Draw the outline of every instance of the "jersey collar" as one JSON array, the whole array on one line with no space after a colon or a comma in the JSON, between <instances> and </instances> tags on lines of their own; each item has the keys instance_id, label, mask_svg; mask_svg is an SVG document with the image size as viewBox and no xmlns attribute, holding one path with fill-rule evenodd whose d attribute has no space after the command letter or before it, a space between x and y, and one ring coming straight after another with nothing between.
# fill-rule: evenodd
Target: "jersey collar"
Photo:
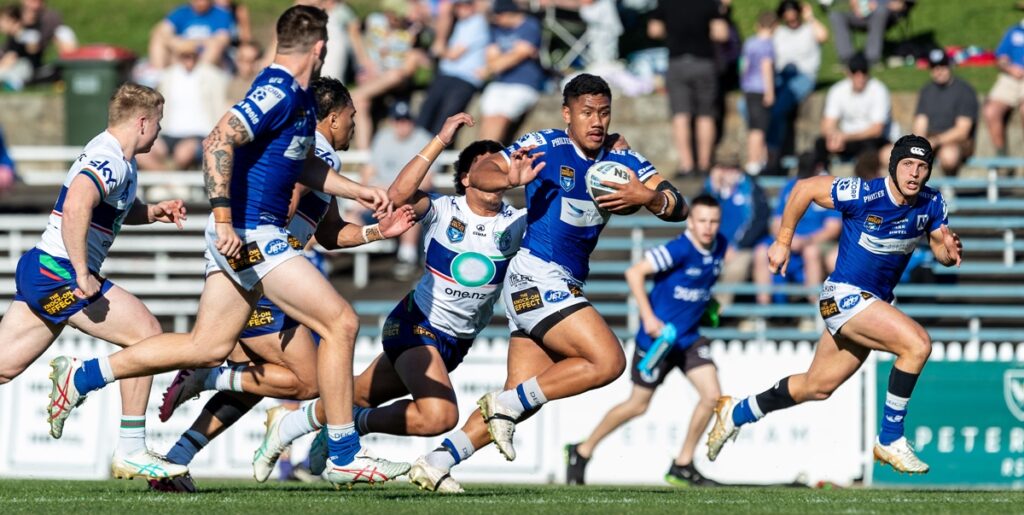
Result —
<instances>
[{"instance_id":1,"label":"jersey collar","mask_svg":"<svg viewBox=\"0 0 1024 515\"><path fill-rule=\"evenodd\" d=\"M908 204L906 205L899 204L895 199L892 192L891 185L891 180L892 180L890 176L885 176L884 181L887 197L891 204L897 207L911 207L916 204L920 194L916 195L913 200L913 203L908 202Z\"/></svg>"},{"instance_id":2,"label":"jersey collar","mask_svg":"<svg viewBox=\"0 0 1024 515\"><path fill-rule=\"evenodd\" d=\"M687 229L684 234L689 240L697 252L704 256L710 256L716 248L717 244L717 237L713 240L710 249L704 249L701 244L697 241L695 237L689 229Z\"/></svg>"}]
</instances>

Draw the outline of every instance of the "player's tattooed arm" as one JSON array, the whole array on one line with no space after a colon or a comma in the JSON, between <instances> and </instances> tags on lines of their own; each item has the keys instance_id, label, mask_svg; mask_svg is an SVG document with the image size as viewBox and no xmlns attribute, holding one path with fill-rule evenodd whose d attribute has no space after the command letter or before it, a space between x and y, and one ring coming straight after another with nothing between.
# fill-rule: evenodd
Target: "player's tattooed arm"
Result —
<instances>
[{"instance_id":1,"label":"player's tattooed arm","mask_svg":"<svg viewBox=\"0 0 1024 515\"><path fill-rule=\"evenodd\" d=\"M204 148L203 168L205 187L209 198L229 198L234 156L234 149L251 141L250 133L242 121L232 113L226 113L203 142Z\"/></svg>"}]
</instances>

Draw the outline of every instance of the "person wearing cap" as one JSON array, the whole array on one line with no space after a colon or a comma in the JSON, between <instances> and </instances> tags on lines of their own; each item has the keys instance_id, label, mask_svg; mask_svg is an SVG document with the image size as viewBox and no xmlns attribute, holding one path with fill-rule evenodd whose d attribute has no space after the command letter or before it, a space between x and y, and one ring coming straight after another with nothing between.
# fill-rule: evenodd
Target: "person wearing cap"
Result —
<instances>
[{"instance_id":1,"label":"person wearing cap","mask_svg":"<svg viewBox=\"0 0 1024 515\"><path fill-rule=\"evenodd\" d=\"M920 240L926 238L937 262L947 267L961 264L962 245L958 236L948 228L946 205L939 190L925 186L931 174L934 153L927 138L909 134L898 139L891 150L887 176L867 181L854 177L840 178L824 175L803 179L795 185L785 207L778 236L767 253L771 272L785 275L797 226L811 203L841 212L843 224L836 267L823 284L818 307L826 327L819 341L812 362L806 372L785 377L764 392L738 401L726 395L718 400L714 425L708 437L708 456L713 462L729 438L735 439L741 425L753 423L769 413L809 401L824 400L856 373L875 349L895 354L896 358L890 373L880 431L874 443L873 458L903 473L927 473L930 467L918 458L903 432L909 399L931 352L931 338L922 326L893 305L895 298L893 291Z\"/></svg>"},{"instance_id":2,"label":"person wearing cap","mask_svg":"<svg viewBox=\"0 0 1024 515\"><path fill-rule=\"evenodd\" d=\"M434 136L414 124L410 103L404 100L398 100L391 106L386 125L378 130L374 136L370 148L369 161L362 169L362 183L387 189L394 181L410 156L414 155L431 141ZM406 232L399 238L398 263L395 268L395 276L403 281L408 279L418 270L420 229L418 225ZM420 186L424 191L430 191L432 182L431 176L438 168L432 164Z\"/></svg>"},{"instance_id":3,"label":"person wearing cap","mask_svg":"<svg viewBox=\"0 0 1024 515\"><path fill-rule=\"evenodd\" d=\"M935 48L928 54L931 80L920 91L913 124L913 133L925 135L934 149L940 165L946 175L955 175L961 166L974 151L974 136L979 107L977 93L970 84L954 76L951 70L949 56L941 49Z\"/></svg>"},{"instance_id":4,"label":"person wearing cap","mask_svg":"<svg viewBox=\"0 0 1024 515\"><path fill-rule=\"evenodd\" d=\"M827 95L821 126L822 135L815 142L815 154L820 163L827 163L830 156L838 156L845 160L851 160L863 152L881 149L887 142L886 134L891 121L891 102L889 90L882 82L870 76L868 59L859 52L849 59L847 77L831 87Z\"/></svg>"},{"instance_id":5,"label":"person wearing cap","mask_svg":"<svg viewBox=\"0 0 1024 515\"><path fill-rule=\"evenodd\" d=\"M988 96L988 100L984 109L984 115L989 134L998 156L1006 156L1006 114L1012 110L1021 107L1024 96L1024 21L1011 26L1004 35L995 52L1000 73Z\"/></svg>"},{"instance_id":6,"label":"person wearing cap","mask_svg":"<svg viewBox=\"0 0 1024 515\"><path fill-rule=\"evenodd\" d=\"M720 151L716 157L704 186L704 191L715 199L721 207L722 211L720 232L725 235L728 245L720 280L723 284L743 282L747 280L751 271L751 264L754 246L769 234L770 207L764 192L753 177L743 171L739 154L731 151ZM715 296L720 305L724 308L732 303L735 294L727 292L717 292Z\"/></svg>"},{"instance_id":7,"label":"person wearing cap","mask_svg":"<svg viewBox=\"0 0 1024 515\"><path fill-rule=\"evenodd\" d=\"M486 69L483 76L492 80L485 88L481 96L480 107L482 116L479 139L492 140L507 143L508 131L513 122L525 116L538 102L546 77L539 60L539 51L541 44L541 24L536 18L522 11L514 0L496 0L492 10L493 15L492 40L486 51Z\"/></svg>"}]
</instances>

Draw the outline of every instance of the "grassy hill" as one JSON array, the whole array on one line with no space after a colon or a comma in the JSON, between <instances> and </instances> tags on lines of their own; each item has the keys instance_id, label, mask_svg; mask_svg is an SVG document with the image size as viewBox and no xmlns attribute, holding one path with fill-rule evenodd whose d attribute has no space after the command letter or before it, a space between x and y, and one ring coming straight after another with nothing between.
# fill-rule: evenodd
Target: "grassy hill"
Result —
<instances>
[{"instance_id":1,"label":"grassy hill","mask_svg":"<svg viewBox=\"0 0 1024 515\"><path fill-rule=\"evenodd\" d=\"M990 49L994 48L1008 27L1020 21L1024 13L1013 9L1013 3L1005 0L920 0L908 23L892 27L888 34L889 48L906 38L946 45L976 45ZM63 13L67 23L75 29L82 43L106 42L129 48L141 54L145 53L148 35L154 23L184 0L49 0L49 4ZM268 38L273 22L279 13L291 3L286 0L241 0L251 9L256 37ZM895 90L916 90L927 78L926 73L910 66L881 70L876 74ZM749 35L753 30L753 20L761 9L775 9L777 0L733 0L735 18L743 36ZM957 71L982 91L989 89L996 75L994 68L964 68ZM834 50L830 42L824 50L821 80L827 84L840 78L843 72L837 64ZM373 0L357 0L352 2L358 12L368 12L378 3ZM816 14L827 23L824 12L816 7ZM858 35L858 41L863 41L863 35Z\"/></svg>"}]
</instances>

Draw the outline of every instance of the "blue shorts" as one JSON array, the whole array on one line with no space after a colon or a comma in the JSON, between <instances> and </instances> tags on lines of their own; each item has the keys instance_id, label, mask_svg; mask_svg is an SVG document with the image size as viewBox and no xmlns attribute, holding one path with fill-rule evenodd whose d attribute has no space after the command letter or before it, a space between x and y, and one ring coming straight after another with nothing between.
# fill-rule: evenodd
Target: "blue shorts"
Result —
<instances>
[{"instance_id":1,"label":"blue shorts","mask_svg":"<svg viewBox=\"0 0 1024 515\"><path fill-rule=\"evenodd\" d=\"M240 336L243 339L283 332L296 327L299 325L297 321L285 315L281 309L265 297L262 297L258 302Z\"/></svg>"},{"instance_id":2,"label":"blue shorts","mask_svg":"<svg viewBox=\"0 0 1024 515\"><path fill-rule=\"evenodd\" d=\"M437 349L441 356L448 372L453 371L463 360L474 340L470 338L459 338L434 328L415 302L410 292L390 313L383 326L382 339L384 351L393 365L402 353L412 348L424 346L431 346Z\"/></svg>"},{"instance_id":3,"label":"blue shorts","mask_svg":"<svg viewBox=\"0 0 1024 515\"><path fill-rule=\"evenodd\" d=\"M16 292L14 300L24 302L40 317L55 324L63 324L72 316L99 299L115 285L93 272L101 284L99 293L88 299L79 299L73 292L77 285L75 272L69 260L53 256L34 247L21 257L16 268Z\"/></svg>"}]
</instances>

